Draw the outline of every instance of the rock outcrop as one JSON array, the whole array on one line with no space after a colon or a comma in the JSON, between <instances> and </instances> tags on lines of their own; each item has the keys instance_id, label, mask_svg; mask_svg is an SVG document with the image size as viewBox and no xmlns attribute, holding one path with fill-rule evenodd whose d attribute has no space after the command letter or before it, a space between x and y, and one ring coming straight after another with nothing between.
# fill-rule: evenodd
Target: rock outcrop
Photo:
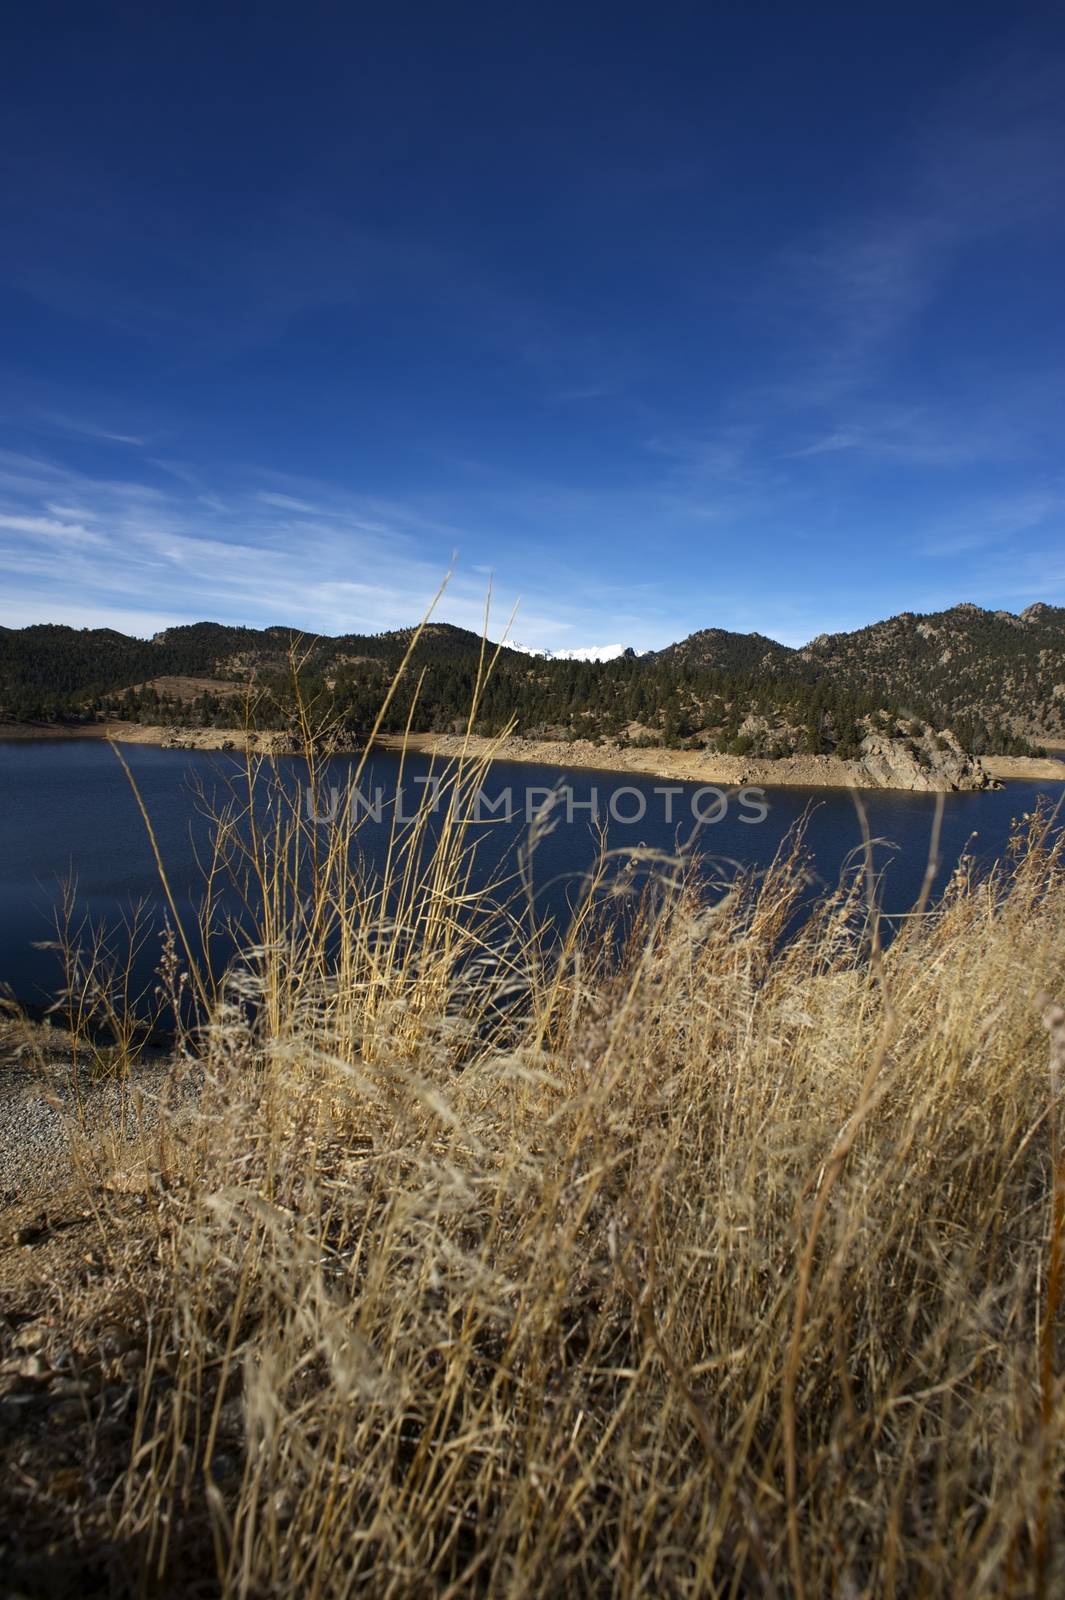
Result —
<instances>
[{"instance_id":1,"label":"rock outcrop","mask_svg":"<svg viewBox=\"0 0 1065 1600\"><path fill-rule=\"evenodd\" d=\"M868 734L861 742L859 758L852 764L868 778L870 786L941 792L981 790L997 786L979 759L966 754L951 733L933 734L927 731L923 736L900 739L877 733Z\"/></svg>"}]
</instances>

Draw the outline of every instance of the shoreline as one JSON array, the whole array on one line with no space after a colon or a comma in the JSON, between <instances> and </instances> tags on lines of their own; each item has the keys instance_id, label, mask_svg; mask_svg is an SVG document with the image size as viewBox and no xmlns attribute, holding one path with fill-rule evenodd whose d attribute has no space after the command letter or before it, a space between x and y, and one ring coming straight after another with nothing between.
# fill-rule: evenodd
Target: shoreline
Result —
<instances>
[{"instance_id":1,"label":"shoreline","mask_svg":"<svg viewBox=\"0 0 1065 1600\"><path fill-rule=\"evenodd\" d=\"M453 758L465 752L468 756L556 767L606 771L712 785L772 787L893 789L905 792L955 792L960 789L978 792L1007 780L1065 782L1065 761L1052 758L986 756L967 762L961 784L948 774L925 770L913 762L901 770L879 757L850 762L826 755L799 755L769 759L654 747L628 748L582 740L568 742L512 737L502 740L474 735L415 733L407 736L382 733L375 742L377 748ZM91 739L175 749L275 755L293 753L291 736L279 731L251 732L237 728L191 728L112 721L107 723L57 724L0 722L0 742ZM359 754L354 746L337 754Z\"/></svg>"},{"instance_id":2,"label":"shoreline","mask_svg":"<svg viewBox=\"0 0 1065 1600\"><path fill-rule=\"evenodd\" d=\"M1065 761L1051 757L995 756L981 756L981 763L989 775L1002 781L1016 780L1029 781L1065 781Z\"/></svg>"},{"instance_id":3,"label":"shoreline","mask_svg":"<svg viewBox=\"0 0 1065 1600\"><path fill-rule=\"evenodd\" d=\"M455 757L464 751L474 758L485 756L494 744L494 759L523 763L596 770L732 787L893 789L902 792L958 792L962 787L937 774L918 769L904 775L875 770L862 761L849 761L822 755L804 755L776 758L739 757L721 753L674 750L662 746L627 748L578 740L568 743L512 737L502 743L481 736L410 734L405 747L422 754ZM1065 760L1005 756L973 758L973 768L991 781L963 786L971 792L995 789L1005 781L1065 781ZM380 734L376 742L382 749L403 749L404 736Z\"/></svg>"}]
</instances>

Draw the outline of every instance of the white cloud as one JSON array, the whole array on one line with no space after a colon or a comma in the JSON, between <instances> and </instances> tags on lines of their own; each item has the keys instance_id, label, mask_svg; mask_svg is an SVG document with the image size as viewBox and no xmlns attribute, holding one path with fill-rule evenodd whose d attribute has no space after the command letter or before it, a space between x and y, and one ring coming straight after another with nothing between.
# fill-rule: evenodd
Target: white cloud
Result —
<instances>
[{"instance_id":1,"label":"white cloud","mask_svg":"<svg viewBox=\"0 0 1065 1600\"><path fill-rule=\"evenodd\" d=\"M210 619L253 625L290 624L310 632L377 631L410 624L424 615L450 565L450 548L425 531L445 527L418 508L324 488L308 498L249 487L220 494L162 490L148 483L97 480L50 461L8 460L10 482L0 482L0 564L7 577L0 599L0 619L11 626L27 617L79 623L85 617L121 628L150 619L152 630L177 622ZM460 569L452 578L436 615L479 631L483 625L487 585L481 573L466 577ZM553 644L572 622L540 605L535 596L522 619L531 638ZM493 630L502 634L517 596L496 589Z\"/></svg>"},{"instance_id":2,"label":"white cloud","mask_svg":"<svg viewBox=\"0 0 1065 1600\"><path fill-rule=\"evenodd\" d=\"M137 637L149 637L174 623L174 617L171 613L123 607L115 604L78 604L65 601L61 607L61 615L57 615L55 599L51 592L28 590L15 596L5 597L0 604L3 625L16 628L57 622L76 628L110 628Z\"/></svg>"},{"instance_id":3,"label":"white cloud","mask_svg":"<svg viewBox=\"0 0 1065 1600\"><path fill-rule=\"evenodd\" d=\"M0 528L11 532L25 534L35 538L48 540L60 544L105 547L107 542L97 533L89 530L79 524L38 516L0 514Z\"/></svg>"},{"instance_id":4,"label":"white cloud","mask_svg":"<svg viewBox=\"0 0 1065 1600\"><path fill-rule=\"evenodd\" d=\"M255 496L259 503L276 508L301 513L316 515L324 514L322 508L286 495L268 492L260 492Z\"/></svg>"},{"instance_id":5,"label":"white cloud","mask_svg":"<svg viewBox=\"0 0 1065 1600\"><path fill-rule=\"evenodd\" d=\"M90 421L72 418L56 412L45 412L40 414L41 420L48 428L64 433L79 435L93 440L131 447L142 447L146 442L144 437L123 432L114 431Z\"/></svg>"},{"instance_id":6,"label":"white cloud","mask_svg":"<svg viewBox=\"0 0 1065 1600\"><path fill-rule=\"evenodd\" d=\"M863 436L852 430L838 429L804 447L792 450L786 453L793 459L801 459L848 450L860 448L863 444Z\"/></svg>"}]
</instances>

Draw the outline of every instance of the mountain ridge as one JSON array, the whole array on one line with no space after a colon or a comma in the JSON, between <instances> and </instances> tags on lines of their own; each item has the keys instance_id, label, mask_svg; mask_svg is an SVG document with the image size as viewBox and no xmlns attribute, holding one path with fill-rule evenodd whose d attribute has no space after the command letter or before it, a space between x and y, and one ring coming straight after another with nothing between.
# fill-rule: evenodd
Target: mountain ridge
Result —
<instances>
[{"instance_id":1,"label":"mountain ridge","mask_svg":"<svg viewBox=\"0 0 1065 1600\"><path fill-rule=\"evenodd\" d=\"M708 627L643 656L627 649L606 659L576 660L578 653L540 654L509 642L498 646L455 624L431 621L418 632L411 659L422 682L417 703L412 680L395 697L390 719L412 715L423 732L449 733L462 722L486 654L497 662L481 701L478 728L489 733L514 721L524 737L599 737L748 754L853 753L864 738L906 721L951 733L967 751L1022 754L1030 742L1065 737L1065 608L1038 601L1016 614L963 602L938 613L904 612L849 632L819 635L801 647L788 646L759 633ZM353 731L371 726L384 689L415 640L415 628L315 637L278 623L262 629L206 621L174 625L145 640L110 629L76 629L60 623L0 629L0 711L13 720L97 720L112 715L174 723L184 717L210 726L231 713L235 688L253 690L268 725L285 726L292 685L291 652L300 657L307 692Z\"/></svg>"}]
</instances>

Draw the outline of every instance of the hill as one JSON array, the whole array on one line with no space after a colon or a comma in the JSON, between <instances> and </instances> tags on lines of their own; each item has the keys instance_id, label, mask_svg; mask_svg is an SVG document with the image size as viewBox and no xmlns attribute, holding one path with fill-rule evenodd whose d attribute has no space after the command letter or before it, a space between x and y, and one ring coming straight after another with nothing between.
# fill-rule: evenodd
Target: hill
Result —
<instances>
[{"instance_id":1,"label":"hill","mask_svg":"<svg viewBox=\"0 0 1065 1600\"><path fill-rule=\"evenodd\" d=\"M904 613L849 634L822 635L799 653L818 675L844 676L866 691L881 687L905 711L954 728L964 742L1007 743L1010 735L1033 739L1060 739L1065 733L1065 608L1034 604L1018 615L962 604L945 611L927 614Z\"/></svg>"},{"instance_id":2,"label":"hill","mask_svg":"<svg viewBox=\"0 0 1065 1600\"><path fill-rule=\"evenodd\" d=\"M757 632L745 634L711 627L697 631L682 640L654 653L658 661L680 663L696 668L720 671L750 671L777 672L791 664L797 656L796 651Z\"/></svg>"}]
</instances>

